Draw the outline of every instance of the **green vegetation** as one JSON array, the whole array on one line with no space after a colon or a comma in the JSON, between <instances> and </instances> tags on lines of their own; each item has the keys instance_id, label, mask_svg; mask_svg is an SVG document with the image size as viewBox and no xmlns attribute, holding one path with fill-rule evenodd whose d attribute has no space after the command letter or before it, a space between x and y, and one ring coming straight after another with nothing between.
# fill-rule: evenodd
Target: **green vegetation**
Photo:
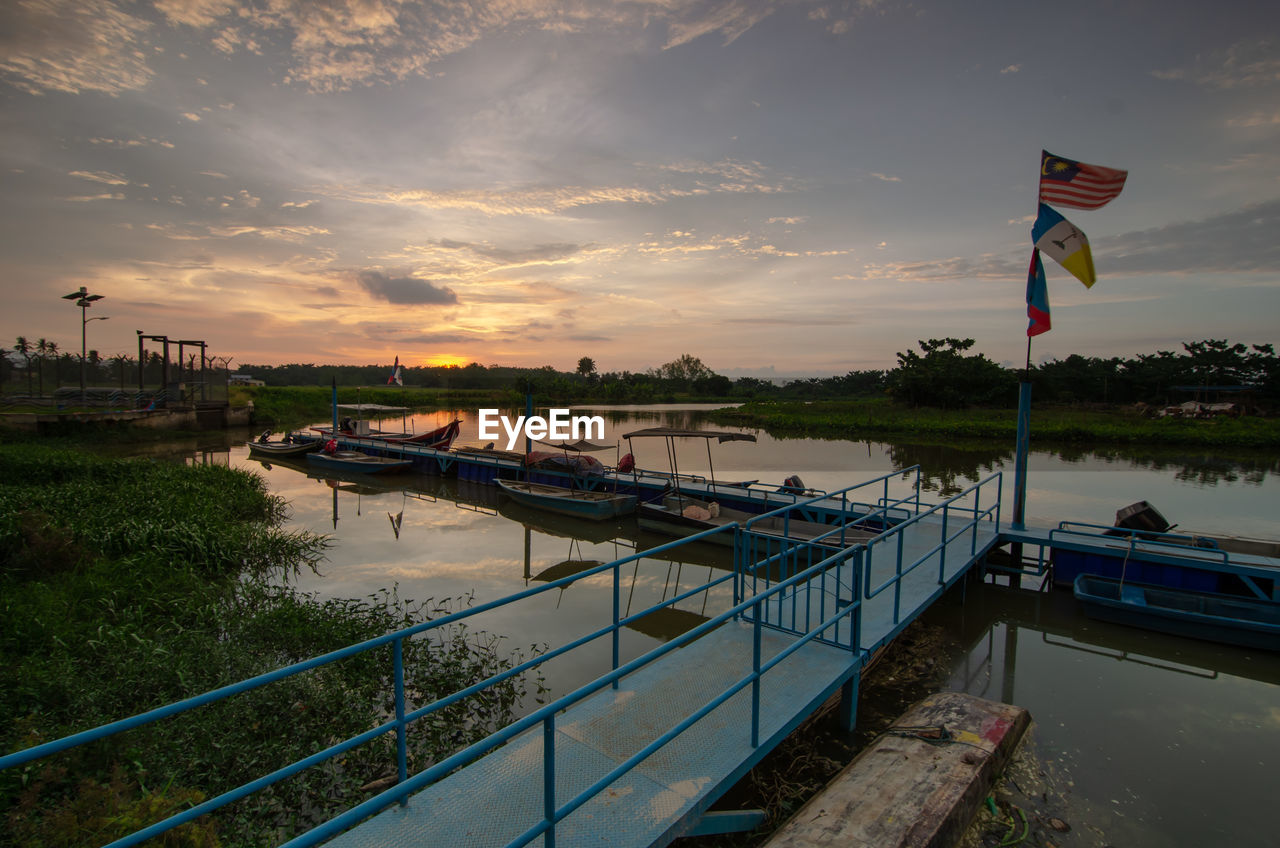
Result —
<instances>
[{"instance_id":1,"label":"green vegetation","mask_svg":"<svg viewBox=\"0 0 1280 848\"><path fill-rule=\"evenodd\" d=\"M0 445L0 703L0 751L17 750L113 721L447 613L466 600L414 604L387 592L356 600L321 600L288 586L288 577L323 556L324 539L279 529L286 507L256 476L222 467L106 459L32 442ZM313 670L189 713L0 773L0 845L99 845L384 722L390 706L391 649L386 648ZM163 844L191 846L275 844L374 794L394 771L393 738L384 737L170 833ZM408 688L422 704L511 666L521 655L504 649L497 637L456 628L405 644ZM411 768L419 769L509 721L529 683L516 678L410 727Z\"/></svg>"},{"instance_id":2,"label":"green vegetation","mask_svg":"<svg viewBox=\"0 0 1280 848\"><path fill-rule=\"evenodd\" d=\"M777 436L850 439L857 440L872 436L909 434L926 438L990 438L1012 442L1016 434L1016 411L1005 409L950 410L909 407L882 399L866 400L797 402L754 402L712 413L710 418L720 424L763 428ZM1272 447L1280 445L1280 419L1256 417L1199 419L1149 418L1132 409L1080 409L1052 406L1037 406L1033 414L1032 435L1036 442L1193 445L1245 447Z\"/></svg>"}]
</instances>

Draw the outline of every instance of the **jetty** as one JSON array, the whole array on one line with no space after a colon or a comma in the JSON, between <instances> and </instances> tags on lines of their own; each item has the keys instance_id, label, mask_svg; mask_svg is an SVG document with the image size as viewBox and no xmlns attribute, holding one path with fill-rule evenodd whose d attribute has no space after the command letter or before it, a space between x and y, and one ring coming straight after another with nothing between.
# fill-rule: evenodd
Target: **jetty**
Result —
<instances>
[{"instance_id":1,"label":"jetty","mask_svg":"<svg viewBox=\"0 0 1280 848\"><path fill-rule=\"evenodd\" d=\"M246 776L246 783L111 844L113 848L135 845L309 769L336 762L346 753L383 737L394 740L393 785L288 842L291 848L327 843L337 846L665 846L679 837L752 829L764 819L761 810L712 810L712 805L829 698L839 694L841 725L854 727L860 675L877 653L951 587L975 571L1047 580L1056 548L1123 557L1124 562L1176 556L1172 542L1069 527L1049 531L1015 530L1002 522L1001 473L992 475L937 503L924 503L919 468L890 473L832 492L812 493L700 482L717 497L735 497L754 511L751 517L543 582L511 595L103 726L0 757L2 771L220 701L370 651L388 663L390 709L385 722L268 774ZM575 635L514 667L426 703L406 689L401 659L405 643L485 613L516 616L540 594L561 590L581 579L612 586L612 609L606 625ZM414 772L407 753L414 724L553 660L591 664L603 651L609 658L606 672L476 742ZM716 536L731 541L734 565L636 613L624 607L624 567L644 557L661 558L706 543ZM727 608L639 657L623 657L623 631L714 592L730 596ZM1195 551L1187 562L1240 579L1263 595L1276 598L1280 562L1258 555ZM821 521L848 544L824 544L758 531L755 525L790 520ZM501 474L510 458L453 454L448 460L459 475ZM348 438L341 446L442 460L438 451ZM662 474L625 475L641 496L659 496ZM1032 556L996 559L997 548L1017 543ZM606 484L622 486L623 474Z\"/></svg>"}]
</instances>

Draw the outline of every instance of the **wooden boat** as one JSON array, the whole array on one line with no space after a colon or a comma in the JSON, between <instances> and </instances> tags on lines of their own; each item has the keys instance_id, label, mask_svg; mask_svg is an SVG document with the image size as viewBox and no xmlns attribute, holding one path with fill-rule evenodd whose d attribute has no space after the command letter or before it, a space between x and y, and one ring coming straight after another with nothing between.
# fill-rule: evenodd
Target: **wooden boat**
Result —
<instances>
[{"instance_id":1,"label":"wooden boat","mask_svg":"<svg viewBox=\"0 0 1280 848\"><path fill-rule=\"evenodd\" d=\"M412 460L396 459L389 457L374 456L358 451L338 451L332 452L318 451L306 455L307 461L318 467L354 473L383 473L409 470L412 466Z\"/></svg>"},{"instance_id":2,"label":"wooden boat","mask_svg":"<svg viewBox=\"0 0 1280 848\"><path fill-rule=\"evenodd\" d=\"M316 450L321 444L317 441L305 441L297 442L287 438L280 441L272 441L267 438L270 431L266 431L258 439L247 443L250 455L261 457L272 457L276 458L299 457Z\"/></svg>"},{"instance_id":3,"label":"wooden boat","mask_svg":"<svg viewBox=\"0 0 1280 848\"><path fill-rule=\"evenodd\" d=\"M400 413L406 422L409 408L366 403L350 405L339 404L336 408L341 411L355 413L355 417L344 417L338 422L337 435L373 439L393 443L405 443L444 450L449 448L460 433L462 419L455 419L444 425L428 432L413 434L405 430L398 432L376 429L369 426L369 421L361 416L369 414L384 416ZM333 427L314 427L311 429L325 439L334 437Z\"/></svg>"},{"instance_id":4,"label":"wooden boat","mask_svg":"<svg viewBox=\"0 0 1280 848\"><path fill-rule=\"evenodd\" d=\"M852 546L875 536L878 531L855 527L821 524L784 516L772 516L760 518L755 514L723 506L717 502L700 500L681 493L665 495L659 503L641 503L637 509L638 523L641 528L669 535L686 536L736 522L745 527L747 521L755 519L750 529L753 533L796 541L808 541L833 549ZM707 540L728 545L734 544L734 535L727 533L709 536Z\"/></svg>"},{"instance_id":5,"label":"wooden boat","mask_svg":"<svg viewBox=\"0 0 1280 848\"><path fill-rule=\"evenodd\" d=\"M564 515L600 520L616 517L634 511L637 500L635 496L602 491L589 491L522 481L495 479L496 484L512 499L524 505Z\"/></svg>"},{"instance_id":6,"label":"wooden boat","mask_svg":"<svg viewBox=\"0 0 1280 848\"><path fill-rule=\"evenodd\" d=\"M1209 592L1171 588L1080 573L1074 581L1074 593L1089 617L1178 635L1248 647L1280 651L1280 602Z\"/></svg>"}]
</instances>

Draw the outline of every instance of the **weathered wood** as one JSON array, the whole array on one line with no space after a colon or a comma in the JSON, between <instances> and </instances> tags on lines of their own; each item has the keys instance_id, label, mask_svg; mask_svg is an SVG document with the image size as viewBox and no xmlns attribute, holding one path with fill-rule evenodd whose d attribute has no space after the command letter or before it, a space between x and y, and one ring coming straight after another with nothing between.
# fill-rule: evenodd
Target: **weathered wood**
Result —
<instances>
[{"instance_id":1,"label":"weathered wood","mask_svg":"<svg viewBox=\"0 0 1280 848\"><path fill-rule=\"evenodd\" d=\"M896 848L945 848L958 842L1031 722L1027 710L961 693L941 693L928 697L908 710L887 733L878 738L797 813L767 843L765 848Z\"/></svg>"}]
</instances>

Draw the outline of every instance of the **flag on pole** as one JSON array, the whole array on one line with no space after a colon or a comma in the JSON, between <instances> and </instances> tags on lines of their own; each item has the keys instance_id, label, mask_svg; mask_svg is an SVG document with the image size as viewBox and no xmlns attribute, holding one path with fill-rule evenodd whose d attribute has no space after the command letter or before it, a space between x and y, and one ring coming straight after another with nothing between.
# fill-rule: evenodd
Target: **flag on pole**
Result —
<instances>
[{"instance_id":1,"label":"flag on pole","mask_svg":"<svg viewBox=\"0 0 1280 848\"><path fill-rule=\"evenodd\" d=\"M398 360L398 356L397 354L392 372L387 381L387 386L393 383L403 386L402 374L402 370Z\"/></svg>"},{"instance_id":2,"label":"flag on pole","mask_svg":"<svg viewBox=\"0 0 1280 848\"><path fill-rule=\"evenodd\" d=\"M1027 332L1028 338L1051 330L1050 311L1046 278L1038 249L1033 248L1033 252L1029 270L1026 299L1029 322Z\"/></svg>"},{"instance_id":3,"label":"flag on pole","mask_svg":"<svg viewBox=\"0 0 1280 848\"><path fill-rule=\"evenodd\" d=\"M1049 203L1070 208L1091 209L1101 208L1117 196L1123 188L1127 177L1127 171L1086 164L1054 155L1042 150L1039 203Z\"/></svg>"},{"instance_id":4,"label":"flag on pole","mask_svg":"<svg viewBox=\"0 0 1280 848\"><path fill-rule=\"evenodd\" d=\"M1048 255L1089 288L1096 282L1096 275L1088 241L1084 234L1054 209L1041 202L1037 219L1032 229L1033 243L1038 250Z\"/></svg>"}]
</instances>

